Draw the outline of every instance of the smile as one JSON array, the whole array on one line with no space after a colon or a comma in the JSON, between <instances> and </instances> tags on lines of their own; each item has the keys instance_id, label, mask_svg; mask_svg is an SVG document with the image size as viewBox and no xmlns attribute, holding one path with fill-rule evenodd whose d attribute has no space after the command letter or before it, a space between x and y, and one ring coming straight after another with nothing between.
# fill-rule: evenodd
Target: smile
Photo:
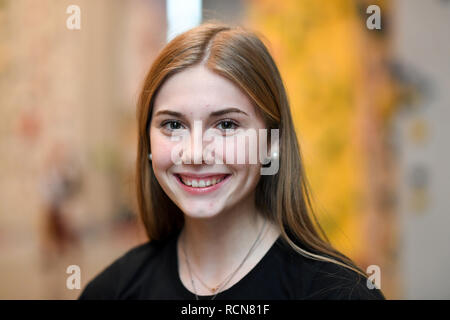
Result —
<instances>
[{"instance_id":1,"label":"smile","mask_svg":"<svg viewBox=\"0 0 450 320\"><path fill-rule=\"evenodd\" d=\"M183 189L191 193L203 193L216 190L226 181L227 181L232 174L218 174L203 176L190 176L182 174L174 174Z\"/></svg>"}]
</instances>

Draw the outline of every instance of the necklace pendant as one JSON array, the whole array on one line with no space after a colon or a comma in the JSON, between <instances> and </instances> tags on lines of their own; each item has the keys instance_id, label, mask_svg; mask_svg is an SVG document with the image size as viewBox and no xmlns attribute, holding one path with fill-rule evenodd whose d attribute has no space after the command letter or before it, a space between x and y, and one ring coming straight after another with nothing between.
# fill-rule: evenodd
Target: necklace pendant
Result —
<instances>
[{"instance_id":1,"label":"necklace pendant","mask_svg":"<svg viewBox=\"0 0 450 320\"><path fill-rule=\"evenodd\" d=\"M215 290L219 289L216 287L215 288L211 288L211 292L213 293L217 291Z\"/></svg>"}]
</instances>

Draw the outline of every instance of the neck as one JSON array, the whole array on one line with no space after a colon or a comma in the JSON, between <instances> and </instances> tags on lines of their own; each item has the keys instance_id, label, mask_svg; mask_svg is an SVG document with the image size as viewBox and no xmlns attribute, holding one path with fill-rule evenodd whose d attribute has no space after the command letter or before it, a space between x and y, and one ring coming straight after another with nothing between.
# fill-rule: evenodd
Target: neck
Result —
<instances>
[{"instance_id":1,"label":"neck","mask_svg":"<svg viewBox=\"0 0 450 320\"><path fill-rule=\"evenodd\" d=\"M233 208L214 217L205 219L192 218L185 216L185 225L180 235L180 245L184 246L191 266L195 271L201 274L204 280L213 283L227 275L236 267L240 264L257 238L264 224L265 220L252 204L255 203L251 200L244 204L240 204L238 208ZM263 240L272 241L268 238L276 236L273 232L273 225L267 221L266 226L267 234L272 228L272 235Z\"/></svg>"}]
</instances>

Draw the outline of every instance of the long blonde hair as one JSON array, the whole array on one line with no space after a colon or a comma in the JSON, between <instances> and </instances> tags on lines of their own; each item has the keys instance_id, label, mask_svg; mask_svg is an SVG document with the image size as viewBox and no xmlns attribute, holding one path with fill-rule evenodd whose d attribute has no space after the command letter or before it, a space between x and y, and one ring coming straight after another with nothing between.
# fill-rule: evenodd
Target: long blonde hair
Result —
<instances>
[{"instance_id":1,"label":"long blonde hair","mask_svg":"<svg viewBox=\"0 0 450 320\"><path fill-rule=\"evenodd\" d=\"M154 98L158 90L170 76L192 66L202 63L212 71L230 80L247 94L265 121L268 129L279 128L279 172L274 175L262 175L256 189L256 206L263 215L279 227L283 239L298 253L308 258L335 263L352 270L366 277L368 276L347 257L333 248L318 221L312 207L307 179L304 171L300 150L291 115L288 98L278 69L266 47L256 34L241 27L232 27L218 23L205 23L177 36L163 48L153 63L145 79L138 103L137 115L138 121L138 142L136 172L137 197L140 215L149 239L161 240L180 230L184 222L183 214L164 192L157 181L147 156L151 149L149 137L149 127Z\"/></svg>"}]
</instances>

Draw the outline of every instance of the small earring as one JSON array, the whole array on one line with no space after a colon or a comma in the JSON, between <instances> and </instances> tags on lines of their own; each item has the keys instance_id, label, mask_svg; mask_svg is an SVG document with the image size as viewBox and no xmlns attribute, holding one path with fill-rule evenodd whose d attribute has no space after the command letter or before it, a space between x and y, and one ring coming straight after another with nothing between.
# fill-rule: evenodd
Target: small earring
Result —
<instances>
[{"instance_id":1,"label":"small earring","mask_svg":"<svg viewBox=\"0 0 450 320\"><path fill-rule=\"evenodd\" d=\"M148 158L151 162L152 160L152 155L150 152L148 155Z\"/></svg>"},{"instance_id":2,"label":"small earring","mask_svg":"<svg viewBox=\"0 0 450 320\"><path fill-rule=\"evenodd\" d=\"M269 166L271 162L272 158L270 155L269 157L267 157L264 159L263 166Z\"/></svg>"},{"instance_id":3,"label":"small earring","mask_svg":"<svg viewBox=\"0 0 450 320\"><path fill-rule=\"evenodd\" d=\"M273 152L270 156L265 159L265 161L266 165L270 165L272 160L276 159L278 157L278 153L277 152Z\"/></svg>"}]
</instances>

